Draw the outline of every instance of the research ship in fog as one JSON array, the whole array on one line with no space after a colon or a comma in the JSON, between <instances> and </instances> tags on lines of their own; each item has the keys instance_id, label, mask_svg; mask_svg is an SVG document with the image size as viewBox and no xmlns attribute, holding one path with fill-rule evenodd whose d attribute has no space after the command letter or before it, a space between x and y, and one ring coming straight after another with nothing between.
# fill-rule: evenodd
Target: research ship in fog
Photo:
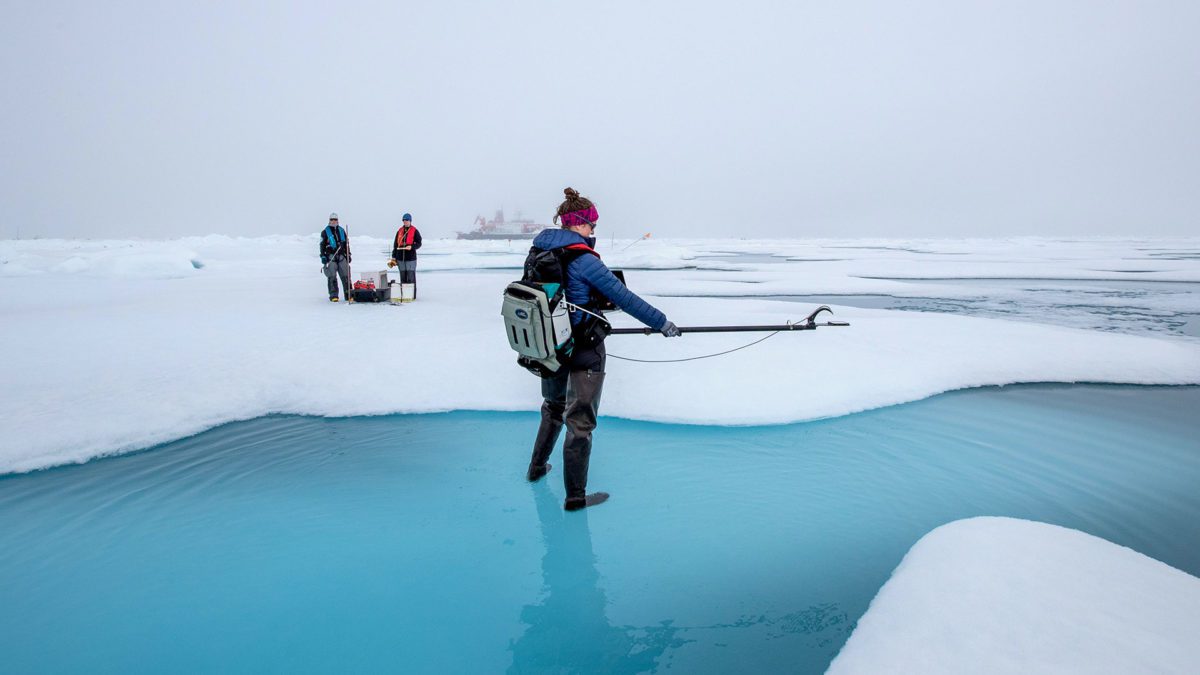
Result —
<instances>
[{"instance_id":1,"label":"research ship in fog","mask_svg":"<svg viewBox=\"0 0 1200 675\"><path fill-rule=\"evenodd\" d=\"M487 220L482 216L478 216L474 221L475 229L468 232L458 232L456 238L470 240L494 240L533 239L539 232L551 226L537 223L531 219L523 218L519 211L516 217L510 220L506 220L502 209L497 211L491 220Z\"/></svg>"}]
</instances>

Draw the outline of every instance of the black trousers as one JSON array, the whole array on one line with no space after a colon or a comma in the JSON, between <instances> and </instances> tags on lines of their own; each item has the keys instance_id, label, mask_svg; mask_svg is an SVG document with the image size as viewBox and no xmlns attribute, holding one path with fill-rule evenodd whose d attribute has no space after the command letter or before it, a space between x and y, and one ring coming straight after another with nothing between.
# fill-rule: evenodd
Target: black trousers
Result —
<instances>
[{"instance_id":1,"label":"black trousers","mask_svg":"<svg viewBox=\"0 0 1200 675\"><path fill-rule=\"evenodd\" d=\"M563 426L568 427L563 449L563 471L567 499L585 497L593 431L597 424L598 411L604 380L604 349L601 343L595 349L576 354L571 367L564 367L552 377L542 380L543 403L541 409L541 420L535 441L530 466L543 466L551 455Z\"/></svg>"}]
</instances>

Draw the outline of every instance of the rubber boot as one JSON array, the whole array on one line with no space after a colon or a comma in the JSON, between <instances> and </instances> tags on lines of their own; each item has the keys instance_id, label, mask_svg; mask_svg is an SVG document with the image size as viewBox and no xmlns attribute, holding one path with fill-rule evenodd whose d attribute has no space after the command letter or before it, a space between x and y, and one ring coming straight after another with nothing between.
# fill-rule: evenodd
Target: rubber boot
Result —
<instances>
[{"instance_id":1,"label":"rubber boot","mask_svg":"<svg viewBox=\"0 0 1200 675\"><path fill-rule=\"evenodd\" d=\"M568 503L576 504L585 499L593 431L596 427L598 410L605 374L597 371L572 371L569 375L565 421L567 432L563 450L564 464L564 479Z\"/></svg>"},{"instance_id":2,"label":"rubber boot","mask_svg":"<svg viewBox=\"0 0 1200 675\"><path fill-rule=\"evenodd\" d=\"M527 480L530 482L536 482L549 473L553 466L548 462L538 466L530 465L527 472Z\"/></svg>"},{"instance_id":3,"label":"rubber boot","mask_svg":"<svg viewBox=\"0 0 1200 675\"><path fill-rule=\"evenodd\" d=\"M568 498L564 504L565 511L575 511L603 503L609 499L610 495L604 492L596 492L587 495L581 498Z\"/></svg>"},{"instance_id":4,"label":"rubber boot","mask_svg":"<svg viewBox=\"0 0 1200 675\"><path fill-rule=\"evenodd\" d=\"M564 423L563 417L566 406L565 400L555 400L551 398L545 398L541 409L542 417L535 441L526 480L534 483L549 472L550 466L547 462L553 451Z\"/></svg>"}]
</instances>

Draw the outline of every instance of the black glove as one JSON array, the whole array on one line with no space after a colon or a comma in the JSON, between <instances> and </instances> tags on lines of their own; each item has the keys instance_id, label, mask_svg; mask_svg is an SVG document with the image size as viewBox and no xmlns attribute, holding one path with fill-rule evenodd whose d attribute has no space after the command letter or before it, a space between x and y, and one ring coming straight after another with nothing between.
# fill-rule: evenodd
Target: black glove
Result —
<instances>
[{"instance_id":1,"label":"black glove","mask_svg":"<svg viewBox=\"0 0 1200 675\"><path fill-rule=\"evenodd\" d=\"M681 335L680 329L672 322L667 320L660 330L660 331L664 337L677 337Z\"/></svg>"}]
</instances>

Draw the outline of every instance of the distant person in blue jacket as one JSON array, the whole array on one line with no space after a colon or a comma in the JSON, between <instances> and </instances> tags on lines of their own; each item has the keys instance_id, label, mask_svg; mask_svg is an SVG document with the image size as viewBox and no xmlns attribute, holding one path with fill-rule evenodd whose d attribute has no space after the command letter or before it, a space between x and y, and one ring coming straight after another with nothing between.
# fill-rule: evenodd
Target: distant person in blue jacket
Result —
<instances>
[{"instance_id":1,"label":"distant person in blue jacket","mask_svg":"<svg viewBox=\"0 0 1200 675\"><path fill-rule=\"evenodd\" d=\"M598 410L604 379L605 352L603 340L606 333L598 328L600 310L604 297L639 321L669 337L681 335L679 329L660 311L626 288L594 252L597 211L593 203L573 189L566 188L566 199L558 208L555 220L562 228L545 230L534 239L533 246L541 250L571 249L574 256L566 266L566 301L589 311L572 311L570 316L575 336L575 349L568 362L553 376L542 380L542 415L527 475L529 482L537 481L549 472L551 465L547 463L564 423L568 428L563 450L566 497L564 509L573 511L604 502L610 495L602 492L587 494L586 489L593 430L596 426Z\"/></svg>"},{"instance_id":2,"label":"distant person in blue jacket","mask_svg":"<svg viewBox=\"0 0 1200 675\"><path fill-rule=\"evenodd\" d=\"M351 297L350 276L350 267L351 257L347 233L339 224L338 213L330 213L328 226L322 231L319 247L320 257L327 280L329 298L331 302L338 302L338 277L340 276L343 291L346 301L350 301Z\"/></svg>"}]
</instances>

